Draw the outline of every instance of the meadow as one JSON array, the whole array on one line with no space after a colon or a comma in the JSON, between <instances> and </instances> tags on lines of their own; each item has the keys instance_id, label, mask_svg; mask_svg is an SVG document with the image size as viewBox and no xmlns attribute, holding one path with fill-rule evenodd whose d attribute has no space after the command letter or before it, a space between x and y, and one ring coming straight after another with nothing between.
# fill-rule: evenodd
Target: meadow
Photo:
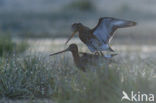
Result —
<instances>
[{"instance_id":1,"label":"meadow","mask_svg":"<svg viewBox=\"0 0 156 103\"><path fill-rule=\"evenodd\" d=\"M123 103L131 103L131 101L125 100L121 101L124 91L130 96L131 92L133 91L138 94L156 94L156 48L155 44L156 34L156 24L155 20L156 16L156 1L154 0L146 1L148 0L119 0L117 1L111 0L47 0L0 0L0 103ZM130 28L121 29L116 32L110 45L111 45L118 55L112 58L112 62L109 64L104 61L96 66L88 69L87 73L82 71L74 65L73 59L71 53L67 52L62 54L50 57L49 54L65 49L70 43L77 43L80 52L90 52L86 46L75 36L69 43L68 45L63 45L71 33L71 25L76 22L80 22L92 29L96 25L100 17L112 17L130 20L137 22L137 26ZM150 103L148 102L142 102L132 101L135 103Z\"/></svg>"},{"instance_id":2,"label":"meadow","mask_svg":"<svg viewBox=\"0 0 156 103\"><path fill-rule=\"evenodd\" d=\"M0 62L0 98L1 98L0 102L3 103L9 102L10 103L54 103L106 103L121 103L122 91L126 91L128 94L132 91L144 93L151 93L155 94L156 88L156 81L155 66L156 66L155 62L156 58L154 54L155 50L155 46L138 46L134 47L133 45L118 45L112 46L118 51L118 55L112 59L112 63L108 65L106 62L101 63L100 66L97 66L94 71L83 72L76 67L73 63L71 53L64 53L53 57L49 57L49 54L63 49L65 48L63 43L65 39L45 40L46 39L36 41L32 40L28 40L27 42L33 44L24 52L18 54L14 53L9 55L5 55L1 57ZM86 47L76 39L71 41L79 44L80 51L88 51ZM124 103L129 103L128 101L124 101ZM20 43L19 41L14 43Z\"/></svg>"}]
</instances>

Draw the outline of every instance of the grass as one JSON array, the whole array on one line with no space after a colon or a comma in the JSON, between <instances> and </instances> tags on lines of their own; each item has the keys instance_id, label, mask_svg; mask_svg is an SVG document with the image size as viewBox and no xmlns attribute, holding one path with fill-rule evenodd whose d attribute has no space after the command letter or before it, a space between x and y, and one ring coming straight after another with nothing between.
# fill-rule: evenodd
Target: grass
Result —
<instances>
[{"instance_id":1,"label":"grass","mask_svg":"<svg viewBox=\"0 0 156 103\"><path fill-rule=\"evenodd\" d=\"M89 71L85 73L81 71L73 65L73 63L69 56L62 56L49 58L49 57L37 55L37 56L32 55L26 56L26 55L19 56L15 56L9 57L1 57L0 62L0 98L19 99L23 99L42 98L46 98L54 101L57 103L106 103L104 102L111 103L121 103L122 92L123 90L128 93L132 90L136 92L139 91L143 93L155 93L156 89L156 85L155 76L154 70L155 64L153 59L143 59L138 56L135 56L135 60L131 60L131 56L124 58L120 59L120 62L117 60L106 68L107 64L103 63L102 66L96 68L95 67L96 71ZM126 100L124 103L128 103Z\"/></svg>"},{"instance_id":2,"label":"grass","mask_svg":"<svg viewBox=\"0 0 156 103\"><path fill-rule=\"evenodd\" d=\"M25 51L28 47L28 44L26 42L22 42L18 43L18 44L13 41L9 36L0 36L0 56L11 54L15 52L16 53L21 53Z\"/></svg>"},{"instance_id":3,"label":"grass","mask_svg":"<svg viewBox=\"0 0 156 103\"><path fill-rule=\"evenodd\" d=\"M115 64L110 66L107 72L106 73L106 68L98 68L96 72L81 73L81 72L76 75L72 75L68 77L72 79L68 81L66 81L66 78L62 78L60 87L59 89L58 96L59 103L106 103L104 102L111 103L121 103L122 92L123 90L129 93L131 91L139 91L145 93L154 93L155 88L156 84L151 83L155 81L153 77L152 76L153 74L151 68L147 67L144 65L146 67L139 70L141 68L132 68L127 65L128 64L120 65L122 64L117 65ZM62 85L63 82L63 87Z\"/></svg>"},{"instance_id":4,"label":"grass","mask_svg":"<svg viewBox=\"0 0 156 103\"><path fill-rule=\"evenodd\" d=\"M5 36L1 36L0 39L0 56L4 55L5 52L8 53L12 51L13 51L15 44L16 43L14 43L10 40L12 39Z\"/></svg>"},{"instance_id":5,"label":"grass","mask_svg":"<svg viewBox=\"0 0 156 103\"><path fill-rule=\"evenodd\" d=\"M50 92L51 85L53 85L53 80L45 63L43 62L44 60L41 61L40 58L33 56L28 56L21 58L14 56L10 57L1 58L0 65L0 83L1 81L0 90L0 97L3 98L3 97L13 99L26 98L30 97L29 98L39 97L37 98L45 97L49 96Z\"/></svg>"}]
</instances>

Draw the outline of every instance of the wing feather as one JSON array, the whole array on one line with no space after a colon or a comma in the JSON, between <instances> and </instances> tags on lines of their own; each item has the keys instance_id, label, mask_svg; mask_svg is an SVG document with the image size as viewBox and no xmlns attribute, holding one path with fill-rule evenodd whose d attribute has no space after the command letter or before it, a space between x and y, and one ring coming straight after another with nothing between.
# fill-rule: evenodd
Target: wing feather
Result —
<instances>
[{"instance_id":1,"label":"wing feather","mask_svg":"<svg viewBox=\"0 0 156 103\"><path fill-rule=\"evenodd\" d=\"M88 43L86 44L92 53L93 52L98 51L102 51L106 49L108 47L104 47L107 46L102 42L101 42L96 39L90 39Z\"/></svg>"},{"instance_id":2,"label":"wing feather","mask_svg":"<svg viewBox=\"0 0 156 103\"><path fill-rule=\"evenodd\" d=\"M96 27L93 29L92 28L92 33L97 39L98 37L98 40L105 43L105 44L109 42L109 40L110 42L112 38L114 34L114 33L118 28L122 28L134 26L136 25L136 22L131 21L127 20L125 20L109 17L102 17L104 18L100 18L98 23Z\"/></svg>"},{"instance_id":3,"label":"wing feather","mask_svg":"<svg viewBox=\"0 0 156 103\"><path fill-rule=\"evenodd\" d=\"M93 30L93 35L97 38L99 38L97 39L101 42L104 42L105 44L109 42L109 40L111 37L112 36L109 31L111 31L109 29L111 28L108 28L108 22L106 22L105 23L104 18L100 18L98 24L97 25Z\"/></svg>"}]
</instances>

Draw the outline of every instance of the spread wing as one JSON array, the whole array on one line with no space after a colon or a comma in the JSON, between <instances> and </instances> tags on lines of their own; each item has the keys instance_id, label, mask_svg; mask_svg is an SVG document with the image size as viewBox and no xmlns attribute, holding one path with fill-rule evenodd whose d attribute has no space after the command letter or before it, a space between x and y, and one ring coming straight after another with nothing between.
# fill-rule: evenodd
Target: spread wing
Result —
<instances>
[{"instance_id":1,"label":"spread wing","mask_svg":"<svg viewBox=\"0 0 156 103\"><path fill-rule=\"evenodd\" d=\"M91 52L94 52L100 50L100 48L99 47L103 44L96 39L90 39L90 41L86 43Z\"/></svg>"},{"instance_id":2,"label":"spread wing","mask_svg":"<svg viewBox=\"0 0 156 103\"><path fill-rule=\"evenodd\" d=\"M104 18L100 18L98 24L97 25L93 30L93 35L96 36L96 39L97 37L100 42L108 43L110 38L112 37L113 33L113 31L111 34L111 28L109 28L109 22L104 20L106 19Z\"/></svg>"},{"instance_id":3,"label":"spread wing","mask_svg":"<svg viewBox=\"0 0 156 103\"><path fill-rule=\"evenodd\" d=\"M109 42L112 38L115 31L116 30L119 28L124 28L134 26L136 25L136 22L131 21L127 20L125 20L109 17L102 17L104 18L100 18L98 23L96 27L93 29L92 30L93 35L101 42L105 43L105 44Z\"/></svg>"}]
</instances>

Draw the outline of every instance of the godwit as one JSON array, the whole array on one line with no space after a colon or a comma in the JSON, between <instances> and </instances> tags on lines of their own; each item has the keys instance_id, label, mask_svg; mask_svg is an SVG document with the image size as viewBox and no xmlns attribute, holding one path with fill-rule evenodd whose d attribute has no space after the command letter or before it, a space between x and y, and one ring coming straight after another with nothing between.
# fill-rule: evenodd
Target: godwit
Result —
<instances>
[{"instance_id":1,"label":"godwit","mask_svg":"<svg viewBox=\"0 0 156 103\"><path fill-rule=\"evenodd\" d=\"M95 64L93 65L95 65L99 59L103 59L107 60L107 59L111 58L117 54L112 54L101 56L99 55L95 55L87 53L81 53L83 52L79 53L78 50L78 48L76 44L70 44L68 48L62 51L55 53L49 55L51 56L62 53L68 51L70 51L72 54L74 62L77 67L83 71L87 70L86 69L86 66L91 65Z\"/></svg>"},{"instance_id":2,"label":"godwit","mask_svg":"<svg viewBox=\"0 0 156 103\"><path fill-rule=\"evenodd\" d=\"M91 52L97 52L98 54L99 50L102 55L102 51L106 51L106 50L114 52L112 51L114 51L110 46L109 44L112 38L114 33L118 28L122 28L134 26L136 25L136 22L125 20L109 17L102 17L104 18L100 18L98 24L92 29L89 28L80 23L74 23L72 26L73 32L71 36L70 36L66 42L66 45L70 39L77 33L75 32L79 32L79 37L82 42L86 44Z\"/></svg>"}]
</instances>

